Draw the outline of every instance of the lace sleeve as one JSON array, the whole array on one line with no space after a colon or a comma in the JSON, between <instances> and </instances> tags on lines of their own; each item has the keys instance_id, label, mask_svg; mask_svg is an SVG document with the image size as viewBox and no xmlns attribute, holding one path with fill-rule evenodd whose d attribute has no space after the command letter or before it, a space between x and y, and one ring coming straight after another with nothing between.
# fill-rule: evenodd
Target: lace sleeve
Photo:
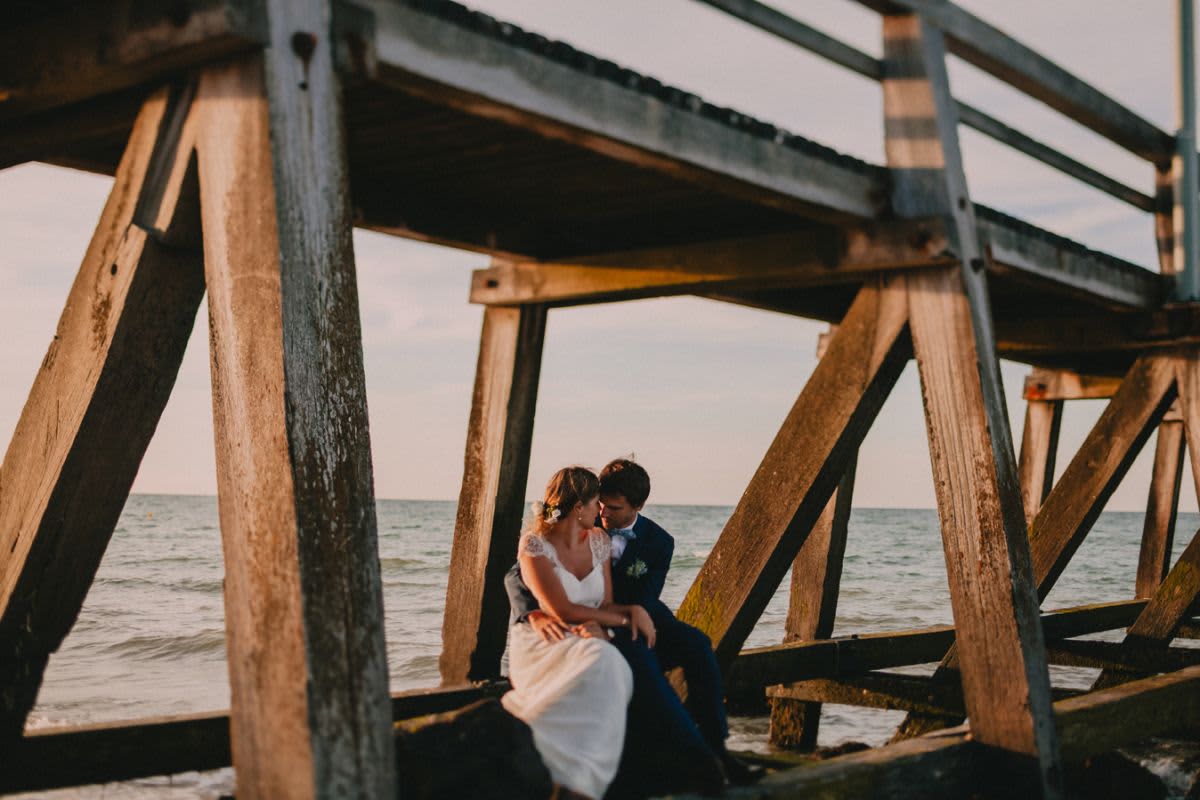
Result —
<instances>
[{"instance_id":1,"label":"lace sleeve","mask_svg":"<svg viewBox=\"0 0 1200 800\"><path fill-rule=\"evenodd\" d=\"M593 559L593 565L596 566L600 565L611 558L611 540L607 534L597 528L593 532L589 538Z\"/></svg>"},{"instance_id":2,"label":"lace sleeve","mask_svg":"<svg viewBox=\"0 0 1200 800\"><path fill-rule=\"evenodd\" d=\"M528 532L521 536L519 543L518 550L519 555L525 555L533 557L542 556L554 560L552 546L542 537L534 533Z\"/></svg>"}]
</instances>

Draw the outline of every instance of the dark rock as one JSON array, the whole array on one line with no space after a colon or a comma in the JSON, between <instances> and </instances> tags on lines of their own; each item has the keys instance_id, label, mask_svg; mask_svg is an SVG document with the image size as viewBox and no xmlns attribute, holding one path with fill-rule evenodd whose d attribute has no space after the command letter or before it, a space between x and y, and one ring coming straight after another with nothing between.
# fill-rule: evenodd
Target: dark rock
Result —
<instances>
[{"instance_id":1,"label":"dark rock","mask_svg":"<svg viewBox=\"0 0 1200 800\"><path fill-rule=\"evenodd\" d=\"M1118 752L1110 752L1088 759L1079 765L1068 768L1065 773L1067 797L1082 800L1128 800L1133 797L1142 800L1162 800L1167 797L1167 787L1159 777L1134 760Z\"/></svg>"},{"instance_id":2,"label":"dark rock","mask_svg":"<svg viewBox=\"0 0 1200 800\"><path fill-rule=\"evenodd\" d=\"M406 800L440 800L444 798L545 798L550 796L553 782L534 745L531 730L525 723L508 713L496 699L485 699L453 711L396 723L396 741L398 795Z\"/></svg>"}]
</instances>

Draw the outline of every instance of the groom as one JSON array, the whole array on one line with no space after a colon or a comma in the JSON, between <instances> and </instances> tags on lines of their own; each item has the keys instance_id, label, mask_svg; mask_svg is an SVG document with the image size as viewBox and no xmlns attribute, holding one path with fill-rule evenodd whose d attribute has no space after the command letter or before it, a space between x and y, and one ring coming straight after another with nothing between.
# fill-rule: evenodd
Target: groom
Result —
<instances>
[{"instance_id":1,"label":"groom","mask_svg":"<svg viewBox=\"0 0 1200 800\"><path fill-rule=\"evenodd\" d=\"M663 753L676 756L680 776L691 778L691 788L718 791L725 775L734 783L750 783L759 776L726 752L724 741L728 732L721 679L709 638L697 629L678 620L660 598L673 553L674 539L652 520L640 514L650 492L650 479L644 468L629 459L615 459L600 472L601 523L612 538L612 578L614 602L641 605L648 613L656 629L656 644L652 651L642 639L633 640L628 629L615 629L612 641L629 663L634 677L634 694L630 703L626 740L621 767L609 796L646 792L646 776L664 773ZM532 625L540 634L559 638L567 628L540 608L521 578L516 564L504 578L515 620ZM689 688L686 709L662 673L681 666ZM654 791L679 788L668 784ZM704 768L714 766L714 758L722 770Z\"/></svg>"}]
</instances>

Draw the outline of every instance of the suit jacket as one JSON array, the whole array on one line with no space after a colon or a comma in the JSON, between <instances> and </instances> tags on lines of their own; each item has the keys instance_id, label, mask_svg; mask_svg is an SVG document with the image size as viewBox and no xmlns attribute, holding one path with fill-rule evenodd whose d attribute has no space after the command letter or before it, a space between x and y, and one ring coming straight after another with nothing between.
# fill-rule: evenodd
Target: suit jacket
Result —
<instances>
[{"instance_id":1,"label":"suit jacket","mask_svg":"<svg viewBox=\"0 0 1200 800\"><path fill-rule=\"evenodd\" d=\"M657 627L663 625L667 617L674 618L673 612L659 599L673 555L674 540L662 527L640 513L633 527L635 538L628 540L620 559L612 564L613 597L616 603L644 606ZM518 563L505 574L505 587L510 601L512 622L521 622L533 611L540 607L521 577Z\"/></svg>"}]
</instances>

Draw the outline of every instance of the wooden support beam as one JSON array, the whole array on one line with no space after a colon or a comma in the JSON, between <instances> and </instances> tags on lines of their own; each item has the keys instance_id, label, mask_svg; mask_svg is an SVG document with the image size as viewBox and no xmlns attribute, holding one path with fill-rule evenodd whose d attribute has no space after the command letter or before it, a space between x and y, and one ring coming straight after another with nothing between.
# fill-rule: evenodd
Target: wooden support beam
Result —
<instances>
[{"instance_id":1,"label":"wooden support beam","mask_svg":"<svg viewBox=\"0 0 1200 800\"><path fill-rule=\"evenodd\" d=\"M1063 406L1063 400L1047 401L1028 399L1018 469L1023 504L1027 524L1031 523L1052 487Z\"/></svg>"},{"instance_id":2,"label":"wooden support beam","mask_svg":"<svg viewBox=\"0 0 1200 800\"><path fill-rule=\"evenodd\" d=\"M5 127L22 117L103 94L157 82L210 61L253 49L267 43L264 19L258 4L245 0L195 0L183 6L138 3L70 5L0 29L0 72L3 94L0 100L0 121Z\"/></svg>"},{"instance_id":3,"label":"wooden support beam","mask_svg":"<svg viewBox=\"0 0 1200 800\"><path fill-rule=\"evenodd\" d=\"M1078 548L1152 432L1159 423L1176 396L1175 358L1169 355L1149 355L1138 359L1127 373L1118 390L1043 504L1030 527L1030 548L1039 600L1045 598ZM895 735L901 740L955 724L955 720L924 718L920 715L909 715ZM951 650L942 660L939 671L957 669L957 653Z\"/></svg>"},{"instance_id":4,"label":"wooden support beam","mask_svg":"<svg viewBox=\"0 0 1200 800\"><path fill-rule=\"evenodd\" d=\"M438 663L444 685L498 677L506 640L509 607L503 584L504 573L515 561L526 487L547 312L547 306L538 304L514 308L489 306L485 310L467 440L463 480L455 527L443 628L443 649Z\"/></svg>"},{"instance_id":5,"label":"wooden support beam","mask_svg":"<svg viewBox=\"0 0 1200 800\"><path fill-rule=\"evenodd\" d=\"M824 357L817 365L680 606L678 618L703 630L713 641L718 661L726 672L814 526L909 357L905 293L885 277L863 287L836 332Z\"/></svg>"},{"instance_id":6,"label":"wooden support beam","mask_svg":"<svg viewBox=\"0 0 1200 800\"><path fill-rule=\"evenodd\" d=\"M802 545L793 564L784 642L828 639L833 633L853 494L857 457L853 457L841 481L813 530ZM801 750L813 750L817 743L821 711L820 703L798 702L779 696L771 701L769 740L773 746Z\"/></svg>"},{"instance_id":7,"label":"wooden support beam","mask_svg":"<svg viewBox=\"0 0 1200 800\"><path fill-rule=\"evenodd\" d=\"M892 177L892 206L900 218L942 213L951 224L962 266L916 272L908 276L910 326L921 382L952 606L956 625L964 697L975 738L1020 757L1033 768L1020 777L1049 798L1061 794L1061 772L1049 680L1012 441L1001 382L979 235L959 151L956 110L949 86L942 34L917 13L883 17L885 146Z\"/></svg>"},{"instance_id":8,"label":"wooden support beam","mask_svg":"<svg viewBox=\"0 0 1200 800\"><path fill-rule=\"evenodd\" d=\"M218 769L232 765L229 711L210 712L95 724L56 726L29 731L13 748L0 769L0 793L40 791L76 785L105 783L186 772ZM492 683L398 692L391 695L391 715L396 721L453 710L485 698L498 697L510 688L507 680Z\"/></svg>"},{"instance_id":9,"label":"wooden support beam","mask_svg":"<svg viewBox=\"0 0 1200 800\"><path fill-rule=\"evenodd\" d=\"M201 78L197 138L209 311L218 497L224 550L227 645L232 702L233 753L239 797L393 796L395 784L376 517L338 81L327 36L328 2L269 0L271 46L258 56L208 69Z\"/></svg>"},{"instance_id":10,"label":"wooden support beam","mask_svg":"<svg viewBox=\"0 0 1200 800\"><path fill-rule=\"evenodd\" d=\"M561 263L533 262L501 262L472 274L471 302L492 305L549 304L556 307L712 291L741 287L790 287L864 281L874 272L948 263L953 259L940 219L900 223L889 222L842 228L819 227L797 232L588 256Z\"/></svg>"},{"instance_id":11,"label":"wooden support beam","mask_svg":"<svg viewBox=\"0 0 1200 800\"><path fill-rule=\"evenodd\" d=\"M1023 398L1028 401L1053 401L1087 399L1109 399L1118 391L1122 381L1122 377L1085 375L1071 370L1059 369L1036 368L1024 379Z\"/></svg>"},{"instance_id":12,"label":"wooden support beam","mask_svg":"<svg viewBox=\"0 0 1200 800\"><path fill-rule=\"evenodd\" d=\"M197 231L194 172L189 172L190 144L181 141L179 121L188 115L187 93L162 90L151 95L139 113L105 207L67 299L56 333L37 375L0 468L0 666L0 762L7 745L20 735L38 690L49 655L57 650L75 621L172 388L205 289L200 254L194 246L177 249L162 244L141 226L137 217L194 244Z\"/></svg>"},{"instance_id":13,"label":"wooden support beam","mask_svg":"<svg viewBox=\"0 0 1200 800\"><path fill-rule=\"evenodd\" d=\"M1156 447L1136 577L1135 596L1141 598L1151 598L1169 570L1182 478L1185 447L1184 442L1184 425L1181 419L1163 420L1158 427Z\"/></svg>"},{"instance_id":14,"label":"wooden support beam","mask_svg":"<svg viewBox=\"0 0 1200 800\"><path fill-rule=\"evenodd\" d=\"M955 640L953 626L935 626L919 629L854 635L825 640L799 641L775 646L743 650L726 675L728 703L737 708L760 708L766 686L788 683L803 679L841 677L870 671L932 662L941 657ZM1098 632L1123 628L1132 623L1146 606L1146 600L1126 600L1057 610L1040 615L1046 641L1051 642Z\"/></svg>"}]
</instances>

